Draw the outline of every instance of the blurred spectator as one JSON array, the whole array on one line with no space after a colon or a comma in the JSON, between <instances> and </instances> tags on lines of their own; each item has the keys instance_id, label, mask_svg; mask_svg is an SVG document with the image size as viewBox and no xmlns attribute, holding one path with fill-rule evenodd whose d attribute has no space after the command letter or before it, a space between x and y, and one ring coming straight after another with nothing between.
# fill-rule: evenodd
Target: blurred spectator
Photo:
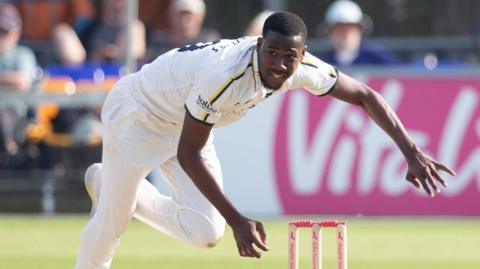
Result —
<instances>
[{"instance_id":1,"label":"blurred spectator","mask_svg":"<svg viewBox=\"0 0 480 269\"><path fill-rule=\"evenodd\" d=\"M64 64L75 64L82 63L86 57L86 53L84 47L80 41L80 37L85 34L85 30L87 25L92 22L94 15L93 7L90 0L64 0L46 1L16 0L13 1L19 10L23 20L23 38L22 42L33 48L39 58L41 64L44 65L53 62ZM56 48L52 50L52 47Z\"/></svg>"},{"instance_id":2,"label":"blurred spectator","mask_svg":"<svg viewBox=\"0 0 480 269\"><path fill-rule=\"evenodd\" d=\"M147 33L159 31L166 31L169 27L169 21L168 14L169 10L172 0L142 0L138 2L139 14L139 19L145 24L147 29Z\"/></svg>"},{"instance_id":3,"label":"blurred spectator","mask_svg":"<svg viewBox=\"0 0 480 269\"><path fill-rule=\"evenodd\" d=\"M21 34L22 22L18 12L15 7L9 4L0 4L0 87L2 92L10 91L27 92L30 90L35 76L36 60L34 54L29 48L17 45ZM0 107L0 121L2 130L0 134L2 143L0 145L0 154L15 155L18 151L18 144L20 139L16 135L17 128L24 115L19 109L19 107Z\"/></svg>"},{"instance_id":4,"label":"blurred spectator","mask_svg":"<svg viewBox=\"0 0 480 269\"><path fill-rule=\"evenodd\" d=\"M150 42L147 60L151 60L155 58L159 55L171 49L192 43L213 41L220 38L219 32L213 29L204 28L203 23L206 12L206 7L203 0L174 0L171 4L169 13L170 27L167 31L160 31L152 33Z\"/></svg>"},{"instance_id":5,"label":"blurred spectator","mask_svg":"<svg viewBox=\"0 0 480 269\"><path fill-rule=\"evenodd\" d=\"M88 58L96 62L109 62L118 63L124 61L126 45L125 47L126 14L127 8L125 0L103 0L100 9L101 9L100 20L91 28L91 32L87 42ZM146 43L145 26L139 19L131 25L133 33L132 44L132 49L133 55L137 60L141 59L145 56L146 48Z\"/></svg>"},{"instance_id":6,"label":"blurred spectator","mask_svg":"<svg viewBox=\"0 0 480 269\"><path fill-rule=\"evenodd\" d=\"M0 67L1 71L0 78L0 83L2 87L7 87L12 89L24 91L29 90L34 77L36 61L33 52L28 48L23 46L19 46L18 42L21 35L21 31L22 23L18 12L13 5L3 4L0 7Z\"/></svg>"},{"instance_id":7,"label":"blurred spectator","mask_svg":"<svg viewBox=\"0 0 480 269\"><path fill-rule=\"evenodd\" d=\"M364 40L363 34L364 26L364 14L357 4L348 0L339 0L330 5L327 10L324 18L328 28L328 36L333 49L320 57L325 61L334 65L346 66L358 64L394 64L399 63L398 59L389 51L377 44L373 44Z\"/></svg>"},{"instance_id":8,"label":"blurred spectator","mask_svg":"<svg viewBox=\"0 0 480 269\"><path fill-rule=\"evenodd\" d=\"M274 13L273 11L269 10L264 10L256 15L255 17L250 23L244 33L247 36L258 36L262 35L263 25L267 18Z\"/></svg>"}]
</instances>

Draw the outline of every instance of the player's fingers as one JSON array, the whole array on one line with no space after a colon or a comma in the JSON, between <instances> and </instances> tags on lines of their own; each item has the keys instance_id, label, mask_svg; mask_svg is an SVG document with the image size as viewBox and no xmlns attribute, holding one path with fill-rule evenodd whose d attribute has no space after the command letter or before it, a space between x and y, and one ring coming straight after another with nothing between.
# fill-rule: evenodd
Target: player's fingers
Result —
<instances>
[{"instance_id":1,"label":"player's fingers","mask_svg":"<svg viewBox=\"0 0 480 269\"><path fill-rule=\"evenodd\" d=\"M251 257L261 258L261 253L259 251L255 250L256 249L252 246L249 248L251 248L251 252L253 255Z\"/></svg>"},{"instance_id":2,"label":"player's fingers","mask_svg":"<svg viewBox=\"0 0 480 269\"><path fill-rule=\"evenodd\" d=\"M453 176L457 175L456 174L453 170L449 168L445 165L441 163L437 162L434 162L435 166L439 168L437 169L444 171Z\"/></svg>"},{"instance_id":3,"label":"player's fingers","mask_svg":"<svg viewBox=\"0 0 480 269\"><path fill-rule=\"evenodd\" d=\"M438 187L436 183L436 181L434 177L431 172L430 168L427 167L426 172L427 176L427 180L431 187L435 192L440 193L440 189Z\"/></svg>"},{"instance_id":4,"label":"player's fingers","mask_svg":"<svg viewBox=\"0 0 480 269\"><path fill-rule=\"evenodd\" d=\"M245 257L246 255L246 254L243 248L240 244L237 243L237 248L240 256Z\"/></svg>"},{"instance_id":5,"label":"player's fingers","mask_svg":"<svg viewBox=\"0 0 480 269\"><path fill-rule=\"evenodd\" d=\"M252 239L251 241L250 237L245 237L244 240L237 242L237 246L239 250L240 256L245 257L255 257L259 258L260 257L260 253L257 252L252 245Z\"/></svg>"},{"instance_id":6,"label":"player's fingers","mask_svg":"<svg viewBox=\"0 0 480 269\"><path fill-rule=\"evenodd\" d=\"M431 168L431 173L436 179L436 180L442 184L442 186L446 188L448 186L447 181L436 171L438 170L432 169Z\"/></svg>"},{"instance_id":7,"label":"player's fingers","mask_svg":"<svg viewBox=\"0 0 480 269\"><path fill-rule=\"evenodd\" d=\"M246 254L250 257L253 257L260 258L261 256L260 252L259 252L254 248L252 244L247 244L249 245L245 245L245 250Z\"/></svg>"},{"instance_id":8,"label":"player's fingers","mask_svg":"<svg viewBox=\"0 0 480 269\"><path fill-rule=\"evenodd\" d=\"M429 196L433 197L433 193L428 186L426 177L424 177L424 178L420 180L420 182L422 186L425 191Z\"/></svg>"},{"instance_id":9,"label":"player's fingers","mask_svg":"<svg viewBox=\"0 0 480 269\"><path fill-rule=\"evenodd\" d=\"M422 188L421 187L421 184L419 180L415 177L409 174L407 174L406 179L406 180L412 184L418 189Z\"/></svg>"},{"instance_id":10,"label":"player's fingers","mask_svg":"<svg viewBox=\"0 0 480 269\"><path fill-rule=\"evenodd\" d=\"M253 244L257 246L259 248L264 251L268 251L268 247L262 242L258 236L259 235L255 235L252 239L253 240Z\"/></svg>"},{"instance_id":11,"label":"player's fingers","mask_svg":"<svg viewBox=\"0 0 480 269\"><path fill-rule=\"evenodd\" d=\"M266 233L265 231L262 223L257 223L257 224L256 228L258 233L260 237L261 242L262 242L266 249L262 249L265 251L269 251L268 246L266 238L267 238Z\"/></svg>"}]
</instances>

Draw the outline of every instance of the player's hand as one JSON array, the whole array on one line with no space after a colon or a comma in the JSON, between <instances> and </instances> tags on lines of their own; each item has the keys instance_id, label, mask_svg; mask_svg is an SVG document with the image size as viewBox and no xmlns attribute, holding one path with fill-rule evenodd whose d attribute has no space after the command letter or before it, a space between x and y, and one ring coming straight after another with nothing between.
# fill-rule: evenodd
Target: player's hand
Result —
<instances>
[{"instance_id":1,"label":"player's hand","mask_svg":"<svg viewBox=\"0 0 480 269\"><path fill-rule=\"evenodd\" d=\"M232 228L234 236L240 256L245 257L252 257L261 258L261 253L254 246L264 251L269 251L266 241L266 234L263 227L262 223L257 221L241 217L240 219L235 221L234 223L229 223Z\"/></svg>"},{"instance_id":2,"label":"player's hand","mask_svg":"<svg viewBox=\"0 0 480 269\"><path fill-rule=\"evenodd\" d=\"M417 189L423 189L429 196L433 197L435 192L440 193L439 183L446 188L448 184L446 180L440 175L440 171L444 171L453 176L456 173L445 165L438 162L418 149L414 157L408 160L408 171L406 176L406 180L413 184Z\"/></svg>"}]
</instances>

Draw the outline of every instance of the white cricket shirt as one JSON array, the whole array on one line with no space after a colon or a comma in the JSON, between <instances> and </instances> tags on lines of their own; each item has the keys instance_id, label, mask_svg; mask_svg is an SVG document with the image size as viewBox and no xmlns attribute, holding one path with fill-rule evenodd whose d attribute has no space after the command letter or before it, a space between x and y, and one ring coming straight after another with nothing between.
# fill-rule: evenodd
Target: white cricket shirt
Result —
<instances>
[{"instance_id":1,"label":"white cricket shirt","mask_svg":"<svg viewBox=\"0 0 480 269\"><path fill-rule=\"evenodd\" d=\"M323 95L328 93L334 86L338 77L335 69L307 52L296 71L278 90L271 90L263 86L260 79L256 48L258 37L244 37L233 40L222 40L204 43L199 43L172 50L160 56L151 63L145 65L134 75L135 85L132 90L132 97L154 115L168 122L182 124L186 112L198 120L208 124L213 124L218 127L240 119L249 109L273 94L279 94L291 89L298 89L302 88L316 95Z\"/></svg>"}]
</instances>

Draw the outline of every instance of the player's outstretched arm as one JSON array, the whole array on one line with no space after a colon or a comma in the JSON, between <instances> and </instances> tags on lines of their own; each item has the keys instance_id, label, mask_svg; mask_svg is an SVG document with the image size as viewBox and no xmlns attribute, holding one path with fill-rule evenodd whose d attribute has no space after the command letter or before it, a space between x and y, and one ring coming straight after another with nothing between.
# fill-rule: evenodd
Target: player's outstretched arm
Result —
<instances>
[{"instance_id":1,"label":"player's outstretched arm","mask_svg":"<svg viewBox=\"0 0 480 269\"><path fill-rule=\"evenodd\" d=\"M232 228L240 256L260 258L261 254L254 246L255 245L262 250L267 251L266 236L263 226L260 222L246 218L240 214L224 195L222 190L216 182L213 175L204 164L201 158L201 151L205 145L211 132L212 126L197 121L187 112L185 116L183 127L177 152L177 157L181 166L194 182L197 187L210 202L216 207Z\"/></svg>"},{"instance_id":2,"label":"player's outstretched arm","mask_svg":"<svg viewBox=\"0 0 480 269\"><path fill-rule=\"evenodd\" d=\"M423 188L427 194L433 197L435 192L439 193L440 189L437 183L440 183L443 187L447 187L447 181L440 175L440 171L444 171L452 175L456 175L453 171L445 165L438 162L420 150L414 143L401 122L395 113L381 96L366 85L354 79L343 73L339 73L338 80L331 94L336 98L355 105L362 107L368 114L394 141L400 149L404 156L408 164L408 170L406 176L406 180L413 184L418 189Z\"/></svg>"}]
</instances>

